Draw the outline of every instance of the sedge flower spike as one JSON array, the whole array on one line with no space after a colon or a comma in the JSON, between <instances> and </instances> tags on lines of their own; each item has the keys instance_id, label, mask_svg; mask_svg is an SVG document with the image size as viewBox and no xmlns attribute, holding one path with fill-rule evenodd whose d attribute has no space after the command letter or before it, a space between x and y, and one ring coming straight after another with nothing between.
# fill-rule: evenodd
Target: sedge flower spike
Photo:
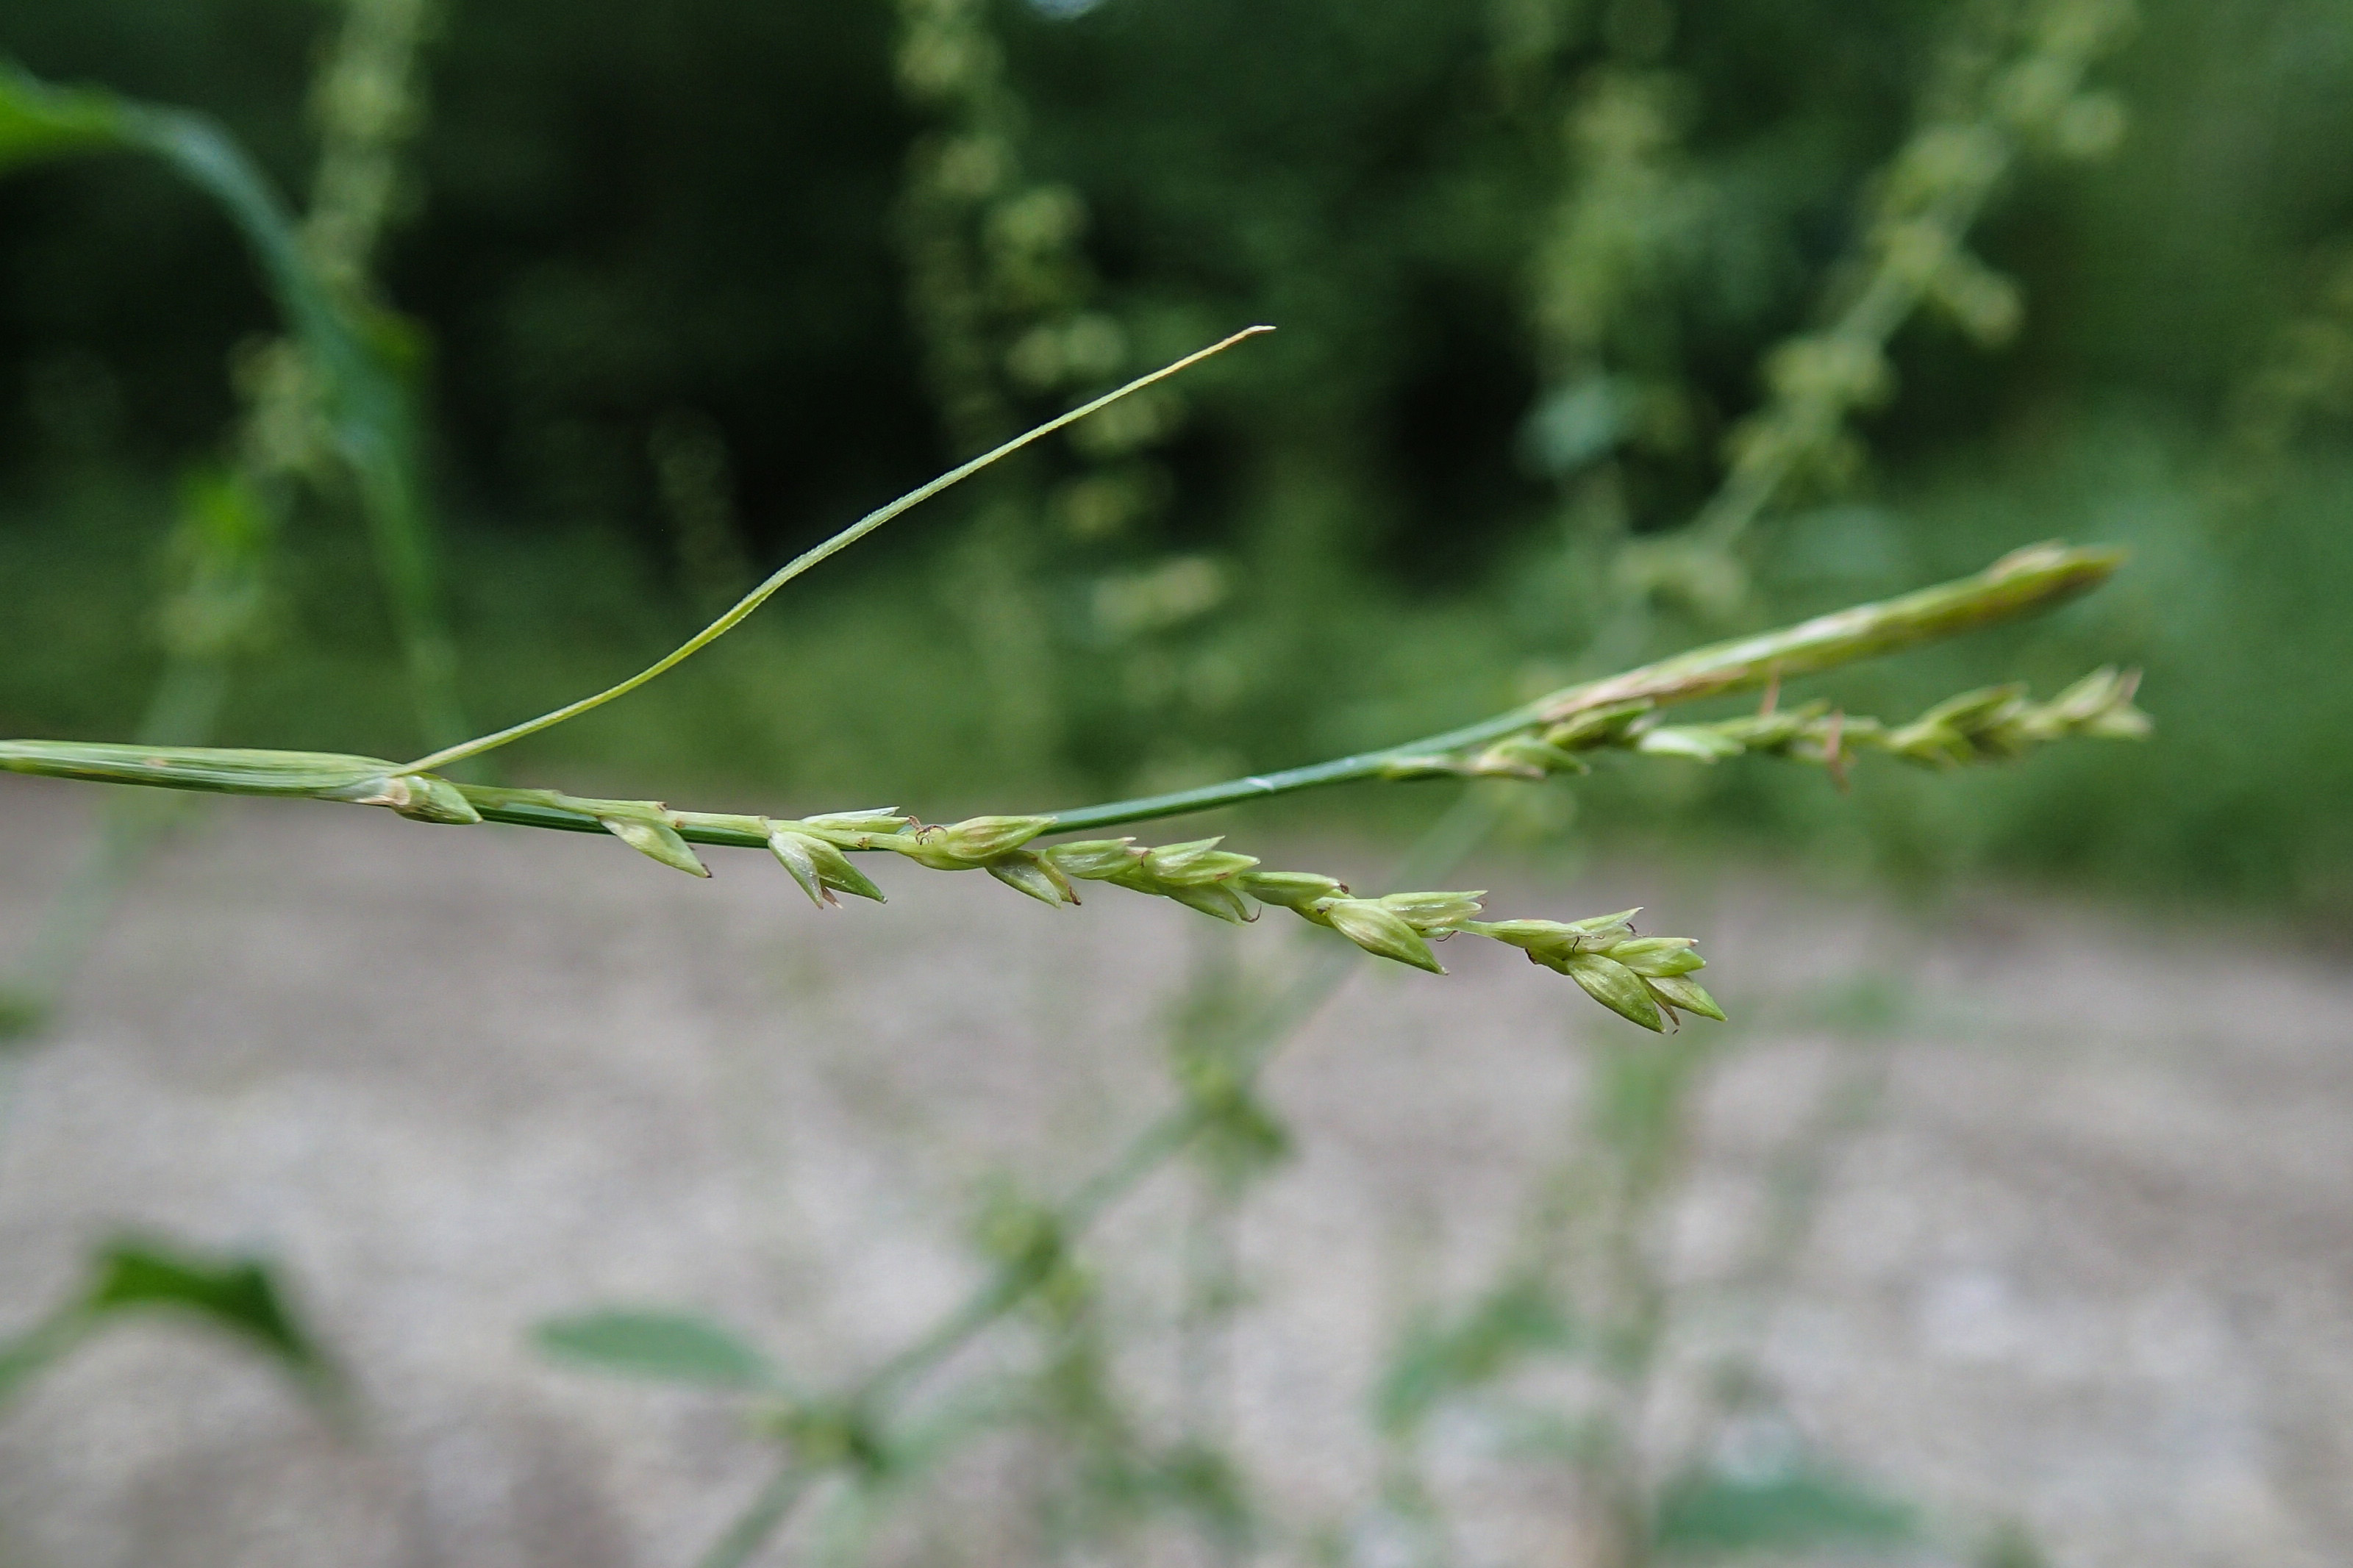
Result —
<instances>
[{"instance_id":1,"label":"sedge flower spike","mask_svg":"<svg viewBox=\"0 0 2353 1568\"><path fill-rule=\"evenodd\" d=\"M450 826L493 823L610 836L671 868L707 878L698 845L765 849L817 907L837 907L841 894L880 901L883 890L850 862L853 853L890 853L933 871L984 871L1029 899L1058 908L1080 903L1083 887L1111 886L1240 924L1282 909L1381 959L1442 974L1432 943L1460 934L1500 942L1569 979L1599 1005L1647 1030L1672 1028L1685 1014L1721 1020L1724 1011L1694 976L1704 966L1691 938L1637 934L1629 911L1581 921L1482 920L1483 892L1420 890L1361 897L1335 877L1269 868L1212 837L1153 847L1099 830L1351 781L1454 775L1537 779L1584 772L1603 752L1716 764L1754 753L1820 765L1842 782L1853 760L1874 752L1930 769L2000 762L2069 738L2135 740L2149 732L2132 673L2102 668L2040 703L2016 685L1964 693L1896 725L1814 702L1782 705L1784 680L2041 611L2096 587L2119 563L2116 552L2041 545L2014 552L1976 576L1707 647L1561 691L1464 729L1352 757L1169 795L1061 812L986 816L927 826L887 806L788 818L677 810L659 801L606 799L455 782L423 766L341 754L0 740L0 770L94 782L383 806L410 819ZM1756 712L1694 724L1665 721L1672 704L1759 689L1767 695Z\"/></svg>"}]
</instances>

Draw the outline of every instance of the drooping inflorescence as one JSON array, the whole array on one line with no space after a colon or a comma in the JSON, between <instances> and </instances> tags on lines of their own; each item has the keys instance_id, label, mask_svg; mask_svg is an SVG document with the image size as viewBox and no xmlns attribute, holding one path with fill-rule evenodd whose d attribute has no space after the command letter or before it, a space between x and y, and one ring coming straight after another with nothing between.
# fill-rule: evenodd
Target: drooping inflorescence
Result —
<instances>
[{"instance_id":1,"label":"drooping inflorescence","mask_svg":"<svg viewBox=\"0 0 2353 1568\"><path fill-rule=\"evenodd\" d=\"M1588 770L1591 753L1613 750L1710 763L1751 752L1819 763L1842 783L1851 758L1873 750L1934 768L2006 759L2063 737L2139 738L2149 721L2132 703L2137 677L2103 668L2042 703L2013 685L1965 693L1900 726L1847 714L1822 702L1778 707L1780 680L2050 607L2105 580L2118 556L2043 544L2016 552L1978 576L1692 652L1567 690L1464 729L1378 752L1169 795L1050 814L982 816L928 826L889 807L788 818L681 811L657 801L606 799L462 783L432 771L438 758L406 764L328 753L30 741L0 742L0 770L113 784L378 805L416 820L457 826L489 822L615 836L665 866L707 877L698 843L768 850L820 908L847 894L880 901L882 889L849 862L851 853L891 853L935 871L981 870L1049 905L1078 904L1080 884L1104 883L1241 923L1275 906L1336 932L1370 954L1441 973L1431 942L1461 932L1504 942L1570 978L1622 1017L1657 1030L1686 1012L1720 1017L1714 1001L1688 976L1701 965L1689 939L1637 936L1620 916L1579 922L1480 921L1482 892L1411 891L1362 898L1328 875L1273 869L1213 838L1149 847L1129 837L1043 838L1176 816L1346 781L1441 776L1539 778ZM1763 687L1767 694L1757 711L1708 723L1666 724L1663 705ZM602 701L609 693L448 752L470 756Z\"/></svg>"},{"instance_id":2,"label":"drooping inflorescence","mask_svg":"<svg viewBox=\"0 0 2353 1568\"><path fill-rule=\"evenodd\" d=\"M1361 898L1337 879L1313 872L1266 869L1257 858L1223 848L1219 837L1154 847L1127 837L1034 845L1057 825L1052 816L989 816L925 826L889 806L793 818L677 811L658 801L588 798L554 791L465 784L372 759L322 754L0 742L0 770L190 789L378 805L412 819L452 826L492 821L608 833L663 866L707 878L696 842L767 848L818 908L838 906L839 893L882 902L882 889L850 862L849 853L891 853L934 871L984 870L1019 892L1053 906L1080 904L1080 884L1103 884L1171 900L1235 924L1254 921L1265 907L1281 908L1338 933L1369 954L1442 974L1430 943L1461 931L1500 940L1573 979L1614 1012L1655 1030L1674 1020L1676 1008L1720 1018L1712 999L1683 977L1702 965L1687 938L1636 939L1622 915L1569 924L1541 921L1480 921L1483 891L1411 891Z\"/></svg>"},{"instance_id":3,"label":"drooping inflorescence","mask_svg":"<svg viewBox=\"0 0 2353 1568\"><path fill-rule=\"evenodd\" d=\"M1360 898L1336 879L1316 873L1264 869L1257 858L1222 848L1219 837L1148 847L1127 837L1029 847L1054 825L1051 816L987 816L926 826L887 808L762 823L772 850L819 907L834 905L837 890L881 901L882 891L849 862L845 850L892 852L934 870L985 870L1009 887L1050 905L1079 905L1078 882L1095 882L1166 899L1233 923L1253 921L1263 907L1282 908L1345 937L1367 953L1442 974L1430 943L1461 931L1488 937L1524 950L1533 962L1567 975L1604 1005L1644 1027L1660 1030L1677 1021L1677 1008L1721 1020L1723 1015L1708 994L1687 976L1704 965L1691 938L1640 938L1630 924L1633 910L1577 922L1528 920L1481 922L1482 891L1416 891ZM650 803L569 801L575 808L591 807L610 831L662 863L708 875L677 830L686 819Z\"/></svg>"}]
</instances>

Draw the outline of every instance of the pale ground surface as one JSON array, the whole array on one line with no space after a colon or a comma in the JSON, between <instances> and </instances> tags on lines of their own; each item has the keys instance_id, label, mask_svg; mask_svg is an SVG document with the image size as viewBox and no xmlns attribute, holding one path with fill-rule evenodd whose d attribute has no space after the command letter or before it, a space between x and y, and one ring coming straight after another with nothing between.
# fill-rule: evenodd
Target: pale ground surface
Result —
<instances>
[{"instance_id":1,"label":"pale ground surface","mask_svg":"<svg viewBox=\"0 0 2353 1568\"><path fill-rule=\"evenodd\" d=\"M984 879L883 868L895 901L818 918L773 867L728 854L702 885L595 839L422 828L357 810L231 806L154 867L111 931L59 1035L19 1072L0 1152L0 1331L21 1326L71 1286L89 1240L126 1225L275 1253L363 1394L365 1435L336 1438L259 1363L195 1331L145 1323L90 1346L0 1417L0 1562L16 1568L683 1566L760 1484L770 1462L725 1399L606 1380L543 1363L523 1341L533 1321L598 1302L677 1303L741 1324L811 1381L849 1377L918 1331L976 1277L963 1229L992 1171L1058 1190L1162 1104L1159 1026L1200 918L1112 891L1059 916ZM1719 997L1762 1018L1716 1080L1672 1237L1683 1270L1719 1273L1756 1231L1766 1170L1844 1047L1797 1002L1884 963L1908 1000L1877 1110L1835 1152L1817 1226L1762 1334L1762 1367L1812 1443L1964 1527L2023 1518L2064 1568L2353 1562L2353 975L2343 962L2252 930L2172 931L1986 896L1920 920L1823 905L1767 879L1709 888L1622 868L1568 888L1519 887L1508 909L1573 916L1646 901L1657 926L1705 938ZM1364 968L1269 1080L1300 1152L1250 1202L1240 1239L1250 1293L1231 1351L1240 1442L1287 1519L1360 1519L1378 1465L1362 1415L1380 1353L1414 1310L1475 1290L1508 1245L1534 1180L1575 1139L1583 1049L1645 1043L1511 954L1451 943L1449 980ZM1146 1408L1165 1401L1185 1183L1165 1179L1106 1226L1093 1256L1132 1351L1122 1364ZM1478 1433L1442 1434L1436 1468L1463 1520L1465 1563L1566 1562L1558 1484L1542 1465L1489 1461ZM13 950L64 867L92 792L0 781L0 941ZM1003 1468L968 1473L882 1543L901 1560L1014 1562L1025 1556ZM1696 1366L1757 1319L1696 1310L1681 1354ZM1315 862L1372 880L1377 858L1360 852ZM1244 943L1270 954L1290 936L1269 922Z\"/></svg>"}]
</instances>

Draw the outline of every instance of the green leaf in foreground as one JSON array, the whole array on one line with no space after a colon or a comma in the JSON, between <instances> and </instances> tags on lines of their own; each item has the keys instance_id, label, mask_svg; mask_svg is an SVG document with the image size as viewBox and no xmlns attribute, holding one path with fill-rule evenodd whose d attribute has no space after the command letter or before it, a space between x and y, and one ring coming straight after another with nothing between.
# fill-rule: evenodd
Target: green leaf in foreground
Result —
<instances>
[{"instance_id":1,"label":"green leaf in foreground","mask_svg":"<svg viewBox=\"0 0 2353 1568\"><path fill-rule=\"evenodd\" d=\"M779 1381L765 1356L725 1328L691 1314L616 1310L549 1321L537 1327L533 1337L543 1352L613 1373L712 1387L751 1390L776 1390Z\"/></svg>"}]
</instances>

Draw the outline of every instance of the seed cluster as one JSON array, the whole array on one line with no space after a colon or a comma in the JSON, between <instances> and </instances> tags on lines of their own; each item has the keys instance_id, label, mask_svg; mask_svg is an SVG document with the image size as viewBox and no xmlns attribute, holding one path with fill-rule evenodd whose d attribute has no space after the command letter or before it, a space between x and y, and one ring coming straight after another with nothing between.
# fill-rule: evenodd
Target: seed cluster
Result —
<instances>
[{"instance_id":1,"label":"seed cluster","mask_svg":"<svg viewBox=\"0 0 2353 1568\"><path fill-rule=\"evenodd\" d=\"M946 825L921 826L888 808L761 823L772 851L819 907L833 905L838 891L881 901L881 891L849 863L845 850L893 852L931 869L987 871L1008 886L1050 905L1078 905L1077 883L1101 883L1172 900L1229 922L1252 921L1263 907L1282 908L1343 936L1369 954L1443 974L1430 943L1461 931L1487 937L1523 950L1534 963L1568 976L1603 1005L1644 1027L1661 1031L1680 1021L1678 1009L1721 1020L1723 1012L1691 975L1704 965L1692 938L1638 936L1630 922L1635 910L1567 923L1539 920L1479 921L1484 891L1417 891L1358 898L1338 879L1317 873L1265 869L1256 858L1222 848L1220 837L1149 847L1124 837L1030 847L1054 824L1051 816L983 816ZM662 863L708 875L677 829L688 819L651 803L600 802L559 796L566 807L596 816L611 832Z\"/></svg>"}]
</instances>

